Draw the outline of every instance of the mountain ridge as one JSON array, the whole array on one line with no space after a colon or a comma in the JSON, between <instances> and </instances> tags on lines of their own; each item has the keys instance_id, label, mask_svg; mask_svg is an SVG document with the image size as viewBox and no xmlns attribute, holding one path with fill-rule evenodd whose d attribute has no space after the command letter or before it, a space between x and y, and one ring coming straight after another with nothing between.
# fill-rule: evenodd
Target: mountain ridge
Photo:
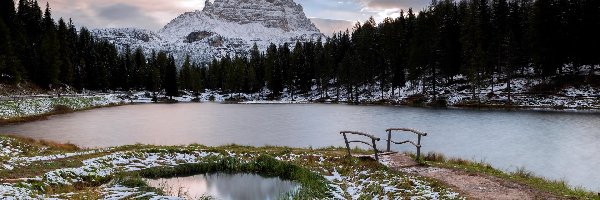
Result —
<instances>
[{"instance_id":1,"label":"mountain ridge","mask_svg":"<svg viewBox=\"0 0 600 200\"><path fill-rule=\"evenodd\" d=\"M163 51L173 54L180 64L188 54L195 63L208 63L214 58L219 59L225 56L246 56L254 43L263 51L272 43L278 45L287 43L293 46L297 41L304 42L318 40L324 36L314 24L304 14L302 6L291 0L259 0L255 1L243 0L215 0L211 2L207 0L205 7L201 10L183 13L172 20L161 29L155 32L136 28L112 28L91 30L96 38L107 40L115 44L122 50L126 48L142 48L147 55L154 51Z\"/></svg>"}]
</instances>

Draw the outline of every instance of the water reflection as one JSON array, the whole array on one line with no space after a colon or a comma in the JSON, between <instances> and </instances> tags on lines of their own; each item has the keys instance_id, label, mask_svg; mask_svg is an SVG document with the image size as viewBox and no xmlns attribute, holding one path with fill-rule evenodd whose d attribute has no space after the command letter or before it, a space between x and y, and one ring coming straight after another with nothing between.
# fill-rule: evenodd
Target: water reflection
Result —
<instances>
[{"instance_id":1,"label":"water reflection","mask_svg":"<svg viewBox=\"0 0 600 200\"><path fill-rule=\"evenodd\" d=\"M230 174L219 173L215 174L199 175L194 176L152 180L151 178L147 180L150 186L161 189L168 195L183 197L190 199L198 199L201 197L210 197L221 200L237 200L241 199L250 200L266 200L279 199L285 195L291 194L299 189L300 185L294 182L282 180L278 178L267 178L253 174Z\"/></svg>"},{"instance_id":2,"label":"water reflection","mask_svg":"<svg viewBox=\"0 0 600 200\"><path fill-rule=\"evenodd\" d=\"M499 169L508 170L524 167L538 175L553 179L565 179L572 185L585 187L600 192L600 155L600 113L567 113L553 112L432 109L384 106L359 106L314 104L304 105L240 105L204 103L200 104L157 104L137 105L98 109L52 117L48 120L0 127L0 133L63 142L69 142L86 147L104 147L139 143L163 145L175 145L196 143L214 146L234 143L255 146L271 145L303 147L345 146L339 133L342 129L368 132L385 139L385 129L391 127L411 127L430 134L422 140L423 152L436 151L449 156L488 162ZM394 145L392 149L400 151L415 151L410 145ZM415 136L407 134L397 134L397 141ZM386 146L380 142L379 147Z\"/></svg>"}]
</instances>

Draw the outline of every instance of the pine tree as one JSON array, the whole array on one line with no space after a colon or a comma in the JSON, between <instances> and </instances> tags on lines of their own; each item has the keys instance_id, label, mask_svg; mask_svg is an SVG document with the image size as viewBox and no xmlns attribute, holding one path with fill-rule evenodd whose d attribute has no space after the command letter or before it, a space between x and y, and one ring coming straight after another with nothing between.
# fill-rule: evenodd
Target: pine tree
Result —
<instances>
[{"instance_id":1,"label":"pine tree","mask_svg":"<svg viewBox=\"0 0 600 200\"><path fill-rule=\"evenodd\" d=\"M17 16L15 22L19 28L17 36L12 38L19 42L15 45L17 54L22 63L25 68L27 78L28 78L34 82L40 82L42 73L40 69L40 48L42 32L42 13L37 1L19 0Z\"/></svg>"},{"instance_id":2,"label":"pine tree","mask_svg":"<svg viewBox=\"0 0 600 200\"><path fill-rule=\"evenodd\" d=\"M95 53L93 64L93 70L95 83L94 84L94 88L97 90L101 90L105 91L111 88L116 89L118 84L111 82L110 71L110 67L118 65L119 61L119 58L117 50L114 45L104 39L94 43L94 49L93 53Z\"/></svg>"},{"instance_id":3,"label":"pine tree","mask_svg":"<svg viewBox=\"0 0 600 200\"><path fill-rule=\"evenodd\" d=\"M321 80L322 86L321 85L323 96L321 97L328 98L329 98L329 94L328 92L330 88L330 82L333 81L335 82L337 76L336 75L336 69L337 63L335 63L335 47L334 40L329 38L327 38L325 44L323 48L323 63L320 68L322 71L322 82Z\"/></svg>"},{"instance_id":4,"label":"pine tree","mask_svg":"<svg viewBox=\"0 0 600 200\"><path fill-rule=\"evenodd\" d=\"M192 89L192 84L193 86L192 79L192 68L191 64L190 57L188 54L185 59L179 74L180 85L181 89L188 90Z\"/></svg>"},{"instance_id":5,"label":"pine tree","mask_svg":"<svg viewBox=\"0 0 600 200\"><path fill-rule=\"evenodd\" d=\"M168 85L167 80L167 71L169 63L169 57L167 54L167 53L161 51L161 52L158 53L155 64L158 69L159 75L160 73L159 79L160 77L160 86L156 89L161 88L166 89L167 85Z\"/></svg>"},{"instance_id":6,"label":"pine tree","mask_svg":"<svg viewBox=\"0 0 600 200\"><path fill-rule=\"evenodd\" d=\"M250 61L245 58L244 59L245 64L244 67L244 84L243 88L244 92L248 93L252 93L257 91L257 89L255 88L258 83L257 82L256 72L254 67L250 64Z\"/></svg>"},{"instance_id":7,"label":"pine tree","mask_svg":"<svg viewBox=\"0 0 600 200\"><path fill-rule=\"evenodd\" d=\"M293 102L295 97L296 92L298 89L303 87L302 80L300 79L304 78L302 75L307 69L304 51L303 46L300 42L297 42L294 47L291 54L290 63L291 61L290 69L287 76L286 81L286 86L290 94Z\"/></svg>"},{"instance_id":8,"label":"pine tree","mask_svg":"<svg viewBox=\"0 0 600 200\"><path fill-rule=\"evenodd\" d=\"M12 28L15 18L16 13L15 9L15 5L13 0L0 0L0 21L2 21L7 28L8 29Z\"/></svg>"},{"instance_id":9,"label":"pine tree","mask_svg":"<svg viewBox=\"0 0 600 200\"><path fill-rule=\"evenodd\" d=\"M13 27L16 12L14 2L13 0L0 0L0 82L6 79L10 82L14 83L19 82L20 78L20 73L16 70L17 61L14 55L13 44L11 38L11 28L15 28Z\"/></svg>"},{"instance_id":10,"label":"pine tree","mask_svg":"<svg viewBox=\"0 0 600 200\"><path fill-rule=\"evenodd\" d=\"M559 41L560 36L556 26L560 24L560 13L554 0L539 0L534 2L531 20L531 31L530 35L532 43L533 50L532 52L533 60L537 68L541 73L542 77L547 78L547 77L555 74L562 62L562 56L559 51L555 46L560 46Z\"/></svg>"},{"instance_id":11,"label":"pine tree","mask_svg":"<svg viewBox=\"0 0 600 200\"><path fill-rule=\"evenodd\" d=\"M148 64L147 71L145 75L145 86L146 90L152 91L155 92L159 89L161 84L160 69L159 63L157 55L155 51L153 51L150 56Z\"/></svg>"},{"instance_id":12,"label":"pine tree","mask_svg":"<svg viewBox=\"0 0 600 200\"><path fill-rule=\"evenodd\" d=\"M277 45L272 44L268 47L265 59L265 76L266 84L268 88L271 92L270 97L273 98L278 98L283 90L283 77L282 79L283 74L278 56Z\"/></svg>"},{"instance_id":13,"label":"pine tree","mask_svg":"<svg viewBox=\"0 0 600 200\"><path fill-rule=\"evenodd\" d=\"M137 48L133 54L129 70L130 75L129 76L133 85L137 89L143 88L144 86L144 75L143 75L147 67L147 61L144 54L143 49L139 48Z\"/></svg>"},{"instance_id":14,"label":"pine tree","mask_svg":"<svg viewBox=\"0 0 600 200\"><path fill-rule=\"evenodd\" d=\"M600 57L598 53L598 47L600 47L600 37L597 36L600 35L600 1L594 0L583 0L582 3L583 10L582 23L582 30L580 31L582 39L578 46L581 48L581 63L593 66L589 73L590 76L594 74L596 70L600 70L596 65L600 65Z\"/></svg>"},{"instance_id":15,"label":"pine tree","mask_svg":"<svg viewBox=\"0 0 600 200\"><path fill-rule=\"evenodd\" d=\"M76 68L75 73L79 80L76 83L76 87L84 89L93 89L97 87L96 75L94 70L95 58L96 55L94 47L94 42L91 34L87 28L84 27L80 29L77 45L78 46L77 51L78 60L76 64Z\"/></svg>"},{"instance_id":16,"label":"pine tree","mask_svg":"<svg viewBox=\"0 0 600 200\"><path fill-rule=\"evenodd\" d=\"M59 58L60 66L59 70L60 74L59 75L59 82L63 83L67 85L72 85L73 79L73 66L72 59L74 50L72 48L75 41L71 36L70 38L69 28L62 18L61 18L58 23L57 36L59 44Z\"/></svg>"},{"instance_id":17,"label":"pine tree","mask_svg":"<svg viewBox=\"0 0 600 200\"><path fill-rule=\"evenodd\" d=\"M253 91L257 91L263 88L265 83L265 66L263 61L264 59L260 52L255 42L250 52L250 59L249 64L252 69L253 72L254 70L255 78L256 80L252 86L251 86Z\"/></svg>"},{"instance_id":18,"label":"pine tree","mask_svg":"<svg viewBox=\"0 0 600 200\"><path fill-rule=\"evenodd\" d=\"M324 84L329 81L325 76L326 76L326 72L325 61L324 48L321 37L319 38L315 44L314 53L313 65L314 71L315 84L317 88L318 93L321 97L324 92L322 88Z\"/></svg>"},{"instance_id":19,"label":"pine tree","mask_svg":"<svg viewBox=\"0 0 600 200\"><path fill-rule=\"evenodd\" d=\"M60 66L62 65L61 60L59 56L59 45L56 30L56 26L51 16L50 6L47 3L45 13L44 11L43 26L44 34L42 38L41 49L40 48L41 56L41 66L39 77L40 78L37 83L44 87L48 87L53 88L53 85L58 84L59 80Z\"/></svg>"},{"instance_id":20,"label":"pine tree","mask_svg":"<svg viewBox=\"0 0 600 200\"><path fill-rule=\"evenodd\" d=\"M276 88L280 87L281 89L279 90L283 91L283 89L287 87L287 83L290 78L294 72L293 70L291 59L291 51L288 43L285 43L279 47L277 51L277 59L275 67L273 72L274 76L274 82L278 85ZM291 88L287 88L288 90Z\"/></svg>"},{"instance_id":21,"label":"pine tree","mask_svg":"<svg viewBox=\"0 0 600 200\"><path fill-rule=\"evenodd\" d=\"M21 81L21 67L20 62L18 58L14 53L13 49L10 35L10 31L3 21L0 21L0 82L6 81L10 83L17 83Z\"/></svg>"},{"instance_id":22,"label":"pine tree","mask_svg":"<svg viewBox=\"0 0 600 200\"><path fill-rule=\"evenodd\" d=\"M169 96L171 100L174 96L178 96L179 94L178 90L177 73L177 68L175 62L175 60L173 56L169 56L168 59L168 63L166 67L165 78L165 84L164 89L165 87L166 95Z\"/></svg>"},{"instance_id":23,"label":"pine tree","mask_svg":"<svg viewBox=\"0 0 600 200\"><path fill-rule=\"evenodd\" d=\"M313 83L313 79L315 79L315 75L317 70L317 66L315 66L315 47L314 42L308 41L303 44L301 49L303 52L304 65L303 66L304 68L298 73L299 79L299 85L300 93L305 94L312 90Z\"/></svg>"}]
</instances>

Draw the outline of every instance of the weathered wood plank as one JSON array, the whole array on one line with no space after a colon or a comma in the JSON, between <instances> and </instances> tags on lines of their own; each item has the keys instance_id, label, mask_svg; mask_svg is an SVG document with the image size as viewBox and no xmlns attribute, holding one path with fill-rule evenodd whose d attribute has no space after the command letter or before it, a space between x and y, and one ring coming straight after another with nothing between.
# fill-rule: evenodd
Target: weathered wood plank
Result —
<instances>
[{"instance_id":1,"label":"weathered wood plank","mask_svg":"<svg viewBox=\"0 0 600 200\"><path fill-rule=\"evenodd\" d=\"M367 133L355 131L341 131L340 134L352 134L365 136L378 141L381 139L379 138Z\"/></svg>"},{"instance_id":2,"label":"weathered wood plank","mask_svg":"<svg viewBox=\"0 0 600 200\"><path fill-rule=\"evenodd\" d=\"M389 132L394 131L403 131L412 132L419 135L426 136L427 136L427 133L413 129L407 128L388 128L390 129L385 130Z\"/></svg>"}]
</instances>

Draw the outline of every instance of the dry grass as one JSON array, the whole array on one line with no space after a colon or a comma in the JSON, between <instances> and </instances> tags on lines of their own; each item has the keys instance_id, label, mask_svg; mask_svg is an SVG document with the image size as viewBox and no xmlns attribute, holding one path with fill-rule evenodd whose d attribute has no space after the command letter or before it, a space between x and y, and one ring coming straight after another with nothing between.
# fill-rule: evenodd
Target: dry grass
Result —
<instances>
[{"instance_id":1,"label":"dry grass","mask_svg":"<svg viewBox=\"0 0 600 200\"><path fill-rule=\"evenodd\" d=\"M52 112L56 114L64 113L68 113L73 111L74 110L70 107L65 105L55 105L53 108Z\"/></svg>"},{"instance_id":2,"label":"dry grass","mask_svg":"<svg viewBox=\"0 0 600 200\"><path fill-rule=\"evenodd\" d=\"M446 161L446 157L443 154L434 152L430 152L423 156L424 161L442 162L444 162Z\"/></svg>"},{"instance_id":3,"label":"dry grass","mask_svg":"<svg viewBox=\"0 0 600 200\"><path fill-rule=\"evenodd\" d=\"M50 151L51 150L56 151L60 151L71 152L81 150L81 148L71 143L60 143L52 141L45 140L39 139L35 139L19 136L13 135L9 135L9 137L19 140L21 142L35 146L40 147L48 147Z\"/></svg>"}]
</instances>

